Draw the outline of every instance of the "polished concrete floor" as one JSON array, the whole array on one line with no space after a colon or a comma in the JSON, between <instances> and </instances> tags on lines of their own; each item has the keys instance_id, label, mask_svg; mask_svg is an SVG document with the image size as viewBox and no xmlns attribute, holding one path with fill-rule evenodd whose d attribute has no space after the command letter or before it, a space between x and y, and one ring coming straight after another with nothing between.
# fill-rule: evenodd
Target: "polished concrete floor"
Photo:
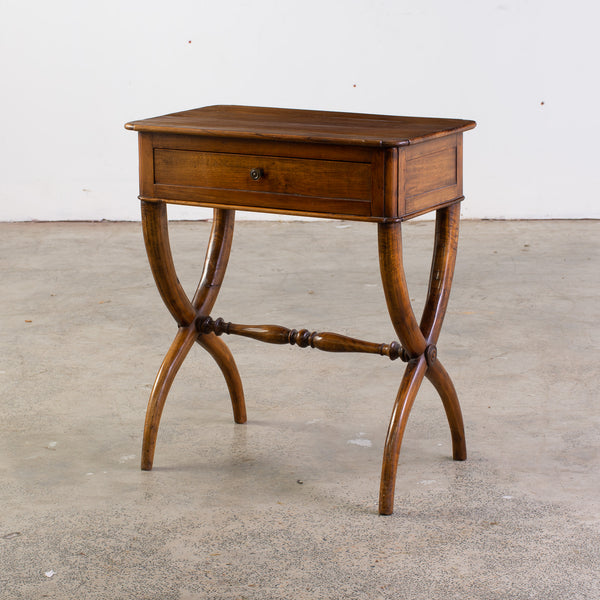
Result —
<instances>
[{"instance_id":1,"label":"polished concrete floor","mask_svg":"<svg viewBox=\"0 0 600 600\"><path fill-rule=\"evenodd\" d=\"M463 222L454 290L437 350L458 389L465 419L469 457L465 463L451 461L449 431L439 398L425 381L412 412L400 456L394 515L377 516L380 463L389 416L404 365L379 356L323 353L315 350L273 346L238 337L227 338L244 380L249 419L246 425L234 425L225 382L213 361L198 347L193 349L175 381L164 411L153 472L139 471L141 436L147 398L158 366L175 333L175 324L159 298L147 266L139 224L0 224L0 599L215 599L219 600L424 599L600 599L600 412L598 379L600 359L600 222ZM228 275L213 314L238 323L271 323L338 332L381 343L394 339L379 280L375 225L325 221L286 223L238 222ZM416 308L422 306L428 275L433 224L419 221L404 226L406 272ZM210 224L174 223L170 231L180 278L187 291L195 288Z\"/></svg>"}]
</instances>

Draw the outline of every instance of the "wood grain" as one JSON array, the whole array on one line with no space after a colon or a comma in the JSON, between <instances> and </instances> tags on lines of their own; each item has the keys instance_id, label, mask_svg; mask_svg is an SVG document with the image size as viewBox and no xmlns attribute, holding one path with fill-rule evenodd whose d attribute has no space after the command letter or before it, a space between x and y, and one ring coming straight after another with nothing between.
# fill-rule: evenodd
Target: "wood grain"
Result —
<instances>
[{"instance_id":1,"label":"wood grain","mask_svg":"<svg viewBox=\"0 0 600 600\"><path fill-rule=\"evenodd\" d=\"M163 300L180 327L158 373L148 406L141 468L151 469L161 413L172 381L194 340L213 356L226 378L236 423L246 422L246 412L241 379L231 353L219 335L234 334L273 344L289 344L332 352L361 352L403 359L407 364L393 408L384 449L379 504L380 514L392 514L399 452L409 415L424 376L428 377L440 395L450 427L454 460L466 459L464 428L458 397L452 381L437 356L437 343L447 306L455 266L462 187L462 133L475 126L474 121L229 106L212 106L129 123L125 127L140 132L140 192L144 237L153 274ZM290 329L277 325L242 325L209 316L223 281L232 242L235 209L377 222L380 272L389 313L400 343L378 344L330 332ZM185 295L176 276L168 240L166 203L213 207L215 216L201 280L191 303ZM404 273L402 250L401 221L432 210L437 210L433 256L427 297L420 325L415 318Z\"/></svg>"},{"instance_id":2,"label":"wood grain","mask_svg":"<svg viewBox=\"0 0 600 600\"><path fill-rule=\"evenodd\" d=\"M196 316L196 311L186 295L177 277L174 265L169 240L166 204L162 203L146 202L142 201L141 205L142 213L142 226L147 254L156 285L163 300L169 311L180 326L186 326L193 322Z\"/></svg>"},{"instance_id":3,"label":"wood grain","mask_svg":"<svg viewBox=\"0 0 600 600\"><path fill-rule=\"evenodd\" d=\"M408 219L462 199L462 131L476 126L472 121L367 115L243 107L206 107L153 119L131 122L126 127L140 132L140 194L146 200L159 200L177 204L344 219L383 222ZM251 169L261 169L262 177L254 180L250 175Z\"/></svg>"},{"instance_id":4,"label":"wood grain","mask_svg":"<svg viewBox=\"0 0 600 600\"><path fill-rule=\"evenodd\" d=\"M141 462L141 470L152 470L159 425L167 396L176 375L187 355L197 338L197 333L193 325L186 327L179 327L176 336L159 369L150 396L146 414L143 438Z\"/></svg>"},{"instance_id":5,"label":"wood grain","mask_svg":"<svg viewBox=\"0 0 600 600\"><path fill-rule=\"evenodd\" d=\"M220 318L214 320L210 317L205 317L197 320L197 327L200 334L231 335L237 335L272 344L285 344L296 345L303 348L309 347L329 352L354 352L376 354L389 357L392 361L400 358L405 361L409 359L404 349L395 340L389 344L370 342L331 332L319 332L306 329L290 329L283 326L269 324L263 325L246 325L227 322Z\"/></svg>"},{"instance_id":6,"label":"wood grain","mask_svg":"<svg viewBox=\"0 0 600 600\"><path fill-rule=\"evenodd\" d=\"M456 134L437 139L403 149L406 159L403 215L408 216L413 216L441 206L462 197L460 152L462 147L459 143L462 139L462 134Z\"/></svg>"},{"instance_id":7,"label":"wood grain","mask_svg":"<svg viewBox=\"0 0 600 600\"><path fill-rule=\"evenodd\" d=\"M475 127L475 123L468 120L359 114L351 113L290 109L218 105L205 107L127 123L126 128L137 131L164 132L193 135L208 135L225 138L266 139L284 141L295 141L346 144L358 146L402 146L447 135L453 132L464 131Z\"/></svg>"},{"instance_id":8,"label":"wood grain","mask_svg":"<svg viewBox=\"0 0 600 600\"><path fill-rule=\"evenodd\" d=\"M261 156L248 154L199 152L164 149L154 149L154 175L155 183L161 185L190 186L201 188L214 188L271 193L371 201L371 164L365 163L310 159L299 159ZM263 173L258 180L253 180L250 173L253 168L260 168Z\"/></svg>"}]
</instances>

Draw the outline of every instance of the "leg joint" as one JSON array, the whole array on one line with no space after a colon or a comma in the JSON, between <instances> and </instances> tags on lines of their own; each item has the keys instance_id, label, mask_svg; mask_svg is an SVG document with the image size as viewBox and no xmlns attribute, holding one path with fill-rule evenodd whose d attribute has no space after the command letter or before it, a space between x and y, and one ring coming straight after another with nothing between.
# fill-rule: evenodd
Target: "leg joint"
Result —
<instances>
[{"instance_id":1,"label":"leg joint","mask_svg":"<svg viewBox=\"0 0 600 600\"><path fill-rule=\"evenodd\" d=\"M437 349L435 344L431 344L426 347L424 352L425 358L428 366L430 367L436 362L437 358Z\"/></svg>"}]
</instances>

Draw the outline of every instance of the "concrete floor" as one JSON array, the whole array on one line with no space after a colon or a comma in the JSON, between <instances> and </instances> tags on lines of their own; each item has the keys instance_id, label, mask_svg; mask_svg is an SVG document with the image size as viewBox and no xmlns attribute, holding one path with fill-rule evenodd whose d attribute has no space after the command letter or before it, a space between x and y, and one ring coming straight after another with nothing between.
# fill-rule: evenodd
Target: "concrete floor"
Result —
<instances>
[{"instance_id":1,"label":"concrete floor","mask_svg":"<svg viewBox=\"0 0 600 600\"><path fill-rule=\"evenodd\" d=\"M315 350L272 346L241 338L227 338L245 383L249 422L234 425L226 386L214 362L198 347L191 352L172 389L162 419L154 472L139 471L141 435L147 398L158 366L175 333L174 323L160 300L147 266L139 224L0 224L0 386L2 413L0 436L0 599L221 599L226 600L335 599L600 599L600 430L598 380L600 321L600 222L463 222L454 288L438 350L458 389L466 424L469 459L462 464L451 461L449 432L440 400L426 381L413 408L400 457L394 516L376 515L382 445L403 365L378 356L326 354ZM327 221L302 223L238 222L228 274L214 314L239 323L270 323L340 332L383 343L394 339L379 282L375 225ZM190 292L196 285L209 227L208 223L174 223L170 232L181 281ZM421 222L405 225L407 275L416 306L421 307L426 289L433 224Z\"/></svg>"}]
</instances>

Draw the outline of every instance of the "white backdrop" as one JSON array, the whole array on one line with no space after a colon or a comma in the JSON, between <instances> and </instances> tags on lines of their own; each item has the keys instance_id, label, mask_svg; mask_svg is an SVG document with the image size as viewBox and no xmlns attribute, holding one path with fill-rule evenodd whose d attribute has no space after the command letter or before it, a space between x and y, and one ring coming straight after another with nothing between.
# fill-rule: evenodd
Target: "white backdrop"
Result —
<instances>
[{"instance_id":1,"label":"white backdrop","mask_svg":"<svg viewBox=\"0 0 600 600\"><path fill-rule=\"evenodd\" d=\"M554 218L599 217L600 47L597 24L600 20L599 2L572 0L568 3L551 0L306 0L291 2L284 0L58 0L52 1L0 0L0 118L0 220L138 220L136 134L123 130L125 121L211 104L225 103L408 115L470 118L478 121L478 128L465 134L465 193L464 218ZM180 207L170 213L177 218L205 218L211 212ZM267 218L240 212L239 217Z\"/></svg>"}]
</instances>

